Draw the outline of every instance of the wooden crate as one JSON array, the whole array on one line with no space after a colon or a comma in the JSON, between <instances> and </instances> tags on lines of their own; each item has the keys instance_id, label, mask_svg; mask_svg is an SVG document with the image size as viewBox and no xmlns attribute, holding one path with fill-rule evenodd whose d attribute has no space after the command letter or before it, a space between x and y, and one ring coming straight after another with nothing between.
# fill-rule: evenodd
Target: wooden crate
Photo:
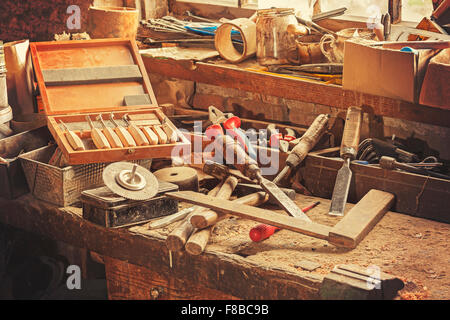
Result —
<instances>
[{"instance_id":1,"label":"wooden crate","mask_svg":"<svg viewBox=\"0 0 450 320\"><path fill-rule=\"evenodd\" d=\"M42 42L32 43L30 47L41 101L39 110L47 115L49 129L69 164L73 165L131 160L171 157L173 149L180 156L190 152L189 142L178 130L159 108L145 68L135 42L131 40L121 39L99 39L84 41ZM98 150L92 142L89 127L85 119L88 114L98 129L103 129L95 119L99 114L103 114L107 124L110 112L114 112L114 119L118 120L125 114L154 116L159 124L164 121L178 136L178 142L137 147L128 147ZM84 122L85 126L75 132L83 140L86 150L76 151L69 145L60 124L61 119L70 128Z\"/></svg>"}]
</instances>

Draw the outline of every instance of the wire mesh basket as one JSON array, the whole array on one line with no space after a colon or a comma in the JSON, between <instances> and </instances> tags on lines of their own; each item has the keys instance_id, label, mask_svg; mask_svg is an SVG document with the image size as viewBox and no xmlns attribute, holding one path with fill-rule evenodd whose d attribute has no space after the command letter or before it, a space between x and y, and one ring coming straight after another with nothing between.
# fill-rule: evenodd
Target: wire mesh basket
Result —
<instances>
[{"instance_id":1,"label":"wire mesh basket","mask_svg":"<svg viewBox=\"0 0 450 320\"><path fill-rule=\"evenodd\" d=\"M66 207L79 201L83 190L103 186L102 171L109 163L99 163L69 166L61 168L47 164L56 149L56 145L48 146L23 154L19 157L21 162L30 191L36 198L62 207ZM131 161L145 168L150 169L152 162L151 158L143 160Z\"/></svg>"}]
</instances>

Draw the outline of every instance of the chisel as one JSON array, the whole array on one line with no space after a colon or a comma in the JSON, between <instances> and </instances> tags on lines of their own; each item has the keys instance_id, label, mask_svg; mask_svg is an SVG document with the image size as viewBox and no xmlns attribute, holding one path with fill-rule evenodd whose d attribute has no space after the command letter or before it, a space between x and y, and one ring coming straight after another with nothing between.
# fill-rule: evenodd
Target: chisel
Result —
<instances>
[{"instance_id":1,"label":"chisel","mask_svg":"<svg viewBox=\"0 0 450 320\"><path fill-rule=\"evenodd\" d=\"M176 131L169 126L167 122L167 118L164 118L161 127L166 134L169 142L172 143L176 143L178 140L178 136Z\"/></svg>"},{"instance_id":2,"label":"chisel","mask_svg":"<svg viewBox=\"0 0 450 320\"><path fill-rule=\"evenodd\" d=\"M144 134L150 143L152 145L156 145L159 143L159 139L155 132L149 127L143 127L142 130Z\"/></svg>"},{"instance_id":3,"label":"chisel","mask_svg":"<svg viewBox=\"0 0 450 320\"><path fill-rule=\"evenodd\" d=\"M123 127L118 125L116 121L114 119L114 115L112 112L110 115L110 121L115 125L115 129L114 130L119 137L122 143L125 147L136 147L136 143L133 138L127 130Z\"/></svg>"},{"instance_id":4,"label":"chisel","mask_svg":"<svg viewBox=\"0 0 450 320\"><path fill-rule=\"evenodd\" d=\"M128 121L128 116L129 115L125 114L122 119L127 125L127 129L132 136L136 142L137 146L147 146L150 144L148 140L142 130L140 130L137 126L133 124Z\"/></svg>"},{"instance_id":5,"label":"chisel","mask_svg":"<svg viewBox=\"0 0 450 320\"><path fill-rule=\"evenodd\" d=\"M161 144L166 144L168 140L168 138L166 134L162 128L162 125L157 125L152 127L154 131L158 137L160 145Z\"/></svg>"},{"instance_id":6,"label":"chisel","mask_svg":"<svg viewBox=\"0 0 450 320\"><path fill-rule=\"evenodd\" d=\"M60 120L60 123L65 131L65 136L71 147L76 151L85 150L84 144L83 143L81 139L77 134L70 130L68 128L62 120Z\"/></svg>"},{"instance_id":7,"label":"chisel","mask_svg":"<svg viewBox=\"0 0 450 320\"><path fill-rule=\"evenodd\" d=\"M101 124L103 128L103 133L108 140L112 148L121 148L124 146L123 145L120 139L113 129L109 127L107 127L101 115L102 114L98 115L97 120L100 121Z\"/></svg>"},{"instance_id":8,"label":"chisel","mask_svg":"<svg viewBox=\"0 0 450 320\"><path fill-rule=\"evenodd\" d=\"M342 168L338 171L332 197L331 206L329 212L330 215L339 216L343 216L352 177L352 172L350 169L350 162L356 158L360 137L360 133L362 121L362 110L357 107L349 107L347 111L346 120L344 128L340 151L340 155L344 162Z\"/></svg>"},{"instance_id":9,"label":"chisel","mask_svg":"<svg viewBox=\"0 0 450 320\"><path fill-rule=\"evenodd\" d=\"M110 149L111 147L107 139L103 134L100 129L95 128L93 123L90 117L86 115L86 119L89 124L91 128L91 138L98 149Z\"/></svg>"}]
</instances>

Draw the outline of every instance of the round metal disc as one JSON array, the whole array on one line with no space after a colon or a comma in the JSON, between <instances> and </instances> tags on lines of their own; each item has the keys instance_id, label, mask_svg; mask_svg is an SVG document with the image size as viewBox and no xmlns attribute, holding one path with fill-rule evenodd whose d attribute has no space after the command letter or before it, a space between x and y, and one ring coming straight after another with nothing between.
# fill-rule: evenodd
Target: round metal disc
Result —
<instances>
[{"instance_id":1,"label":"round metal disc","mask_svg":"<svg viewBox=\"0 0 450 320\"><path fill-rule=\"evenodd\" d=\"M127 181L127 175L129 176L135 164L128 162L118 162L108 165L103 172L103 180L106 186L114 193L127 199L136 200L149 200L157 194L159 185L157 178L148 170L140 166L137 166L136 173L140 180L136 183L123 183ZM140 190L129 190L136 188ZM120 178L121 183L117 182Z\"/></svg>"}]
</instances>

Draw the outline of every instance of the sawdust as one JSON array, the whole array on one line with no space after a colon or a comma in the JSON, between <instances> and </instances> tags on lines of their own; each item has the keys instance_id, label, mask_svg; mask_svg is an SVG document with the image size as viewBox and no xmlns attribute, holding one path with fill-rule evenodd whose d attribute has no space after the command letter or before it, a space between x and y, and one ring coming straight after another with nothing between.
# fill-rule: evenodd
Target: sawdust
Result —
<instances>
[{"instance_id":1,"label":"sawdust","mask_svg":"<svg viewBox=\"0 0 450 320\"><path fill-rule=\"evenodd\" d=\"M354 264L362 267L377 266L384 272L391 274L402 279L406 286L399 294L398 299L450 299L449 265L450 259L450 252L448 242L450 234L450 225L397 213L388 212L384 217L355 249L351 250L336 247L323 240L316 239L297 233L285 230L278 231L270 238L258 243L252 242L249 237L250 229L260 223L231 216L217 224L207 247L207 251L214 251L239 255L249 261L264 267L283 269L291 272L308 273L320 276L326 276L337 264ZM308 214L314 222L332 226L338 222L341 218L328 215L329 200L321 199L301 195L297 195L296 202L300 207L304 207L320 199L321 203ZM300 260L307 260L321 265L313 271L306 271L295 265ZM162 235L167 235L177 224L173 224L165 228L156 231ZM347 211L354 205L348 204ZM265 206L271 209L275 207ZM281 214L285 213L277 210Z\"/></svg>"}]
</instances>

